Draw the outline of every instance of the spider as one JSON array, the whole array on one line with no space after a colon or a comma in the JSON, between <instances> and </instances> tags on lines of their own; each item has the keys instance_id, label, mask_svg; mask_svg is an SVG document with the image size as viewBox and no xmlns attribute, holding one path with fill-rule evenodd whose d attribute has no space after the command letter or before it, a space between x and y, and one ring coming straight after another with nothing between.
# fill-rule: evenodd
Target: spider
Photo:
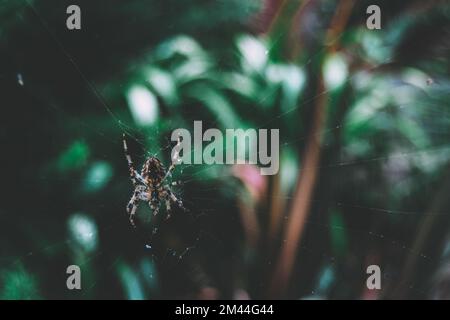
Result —
<instances>
[{"instance_id":1,"label":"spider","mask_svg":"<svg viewBox=\"0 0 450 320\"><path fill-rule=\"evenodd\" d=\"M170 219L171 202L176 203L181 210L187 211L184 207L182 201L175 196L170 187L178 184L175 182L168 184L167 180L175 168L175 164L179 162L179 152L177 148L180 144L180 138L178 138L177 146L173 149L175 150L172 163L167 171L161 161L157 158L153 156L149 157L145 162L143 166L140 175L134 168L128 149L124 133L123 138L123 146L129 169L131 178L134 188L133 194L126 208L131 225L136 228L134 217L140 201L148 202L154 216L158 215L162 200L164 200L167 214L166 219Z\"/></svg>"}]
</instances>

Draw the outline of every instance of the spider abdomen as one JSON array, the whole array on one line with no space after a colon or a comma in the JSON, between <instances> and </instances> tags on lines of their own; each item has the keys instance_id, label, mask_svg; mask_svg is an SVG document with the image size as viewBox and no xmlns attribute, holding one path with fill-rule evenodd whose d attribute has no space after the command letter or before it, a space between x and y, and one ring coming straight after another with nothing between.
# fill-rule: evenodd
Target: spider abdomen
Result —
<instances>
[{"instance_id":1,"label":"spider abdomen","mask_svg":"<svg viewBox=\"0 0 450 320\"><path fill-rule=\"evenodd\" d=\"M154 157L150 157L145 163L142 169L142 173L141 174L148 183L150 185L158 185L163 179L165 177L166 171L163 165L160 160Z\"/></svg>"}]
</instances>

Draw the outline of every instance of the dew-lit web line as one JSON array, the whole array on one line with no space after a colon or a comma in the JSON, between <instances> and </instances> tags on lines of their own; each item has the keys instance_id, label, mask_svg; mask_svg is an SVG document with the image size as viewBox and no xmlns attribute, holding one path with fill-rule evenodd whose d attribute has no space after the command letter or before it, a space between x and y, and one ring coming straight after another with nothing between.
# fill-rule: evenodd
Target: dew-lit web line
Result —
<instances>
[{"instance_id":1,"label":"dew-lit web line","mask_svg":"<svg viewBox=\"0 0 450 320\"><path fill-rule=\"evenodd\" d=\"M422 252L417 252L410 246L406 245L407 241L398 240L392 236L388 236L383 233L381 233L352 226L351 224L345 224L345 226L335 225L331 223L319 222L309 217L305 222L311 228L318 228L330 231L333 229L345 230L348 237L365 237L371 239L370 241L377 243L382 242L395 247L403 252L405 256L413 254L431 266L438 257L432 257L427 255ZM419 214L423 213L419 211L407 211L391 210L373 207L355 206L350 205L350 207L367 210L380 214L400 214L415 218L420 218ZM317 248L311 248L306 244L302 244L299 248L302 252L311 255L317 256L318 254ZM331 253L322 253L321 256L329 260L332 266L340 259ZM428 293L415 287L414 283L410 282L408 284L409 289L425 295ZM358 247L358 242L352 242L352 247ZM334 205L341 206L347 206L346 204L338 203L334 203ZM314 203L320 204L320 200L310 200ZM431 212L428 214L448 214L446 213L435 213ZM383 272L383 277L386 278L386 276ZM239 196L237 192L235 196ZM269 265L271 260L268 260Z\"/></svg>"},{"instance_id":2,"label":"dew-lit web line","mask_svg":"<svg viewBox=\"0 0 450 320\"><path fill-rule=\"evenodd\" d=\"M103 97L94 84L86 77L84 73L75 61L71 54L67 51L62 43L51 30L47 22L42 16L30 2L29 0L25 0L27 4L36 16L46 31L57 45L60 50L66 57L79 75L102 106L115 121L119 126L120 129L125 132L130 136L134 138L138 143L139 141L130 131L135 129L122 122L122 120L118 118L108 105Z\"/></svg>"},{"instance_id":3,"label":"dew-lit web line","mask_svg":"<svg viewBox=\"0 0 450 320\"><path fill-rule=\"evenodd\" d=\"M380 160L387 160L392 158L413 156L418 153L437 151L444 149L449 145L442 145L440 146L435 146L428 149L403 152L386 156L367 159L362 159L343 161L333 165L332 164L328 165L318 166L318 169L341 166L345 166ZM332 128L327 128L317 132L312 133L313 136L322 136L323 134L338 130L350 124L349 120L345 120ZM327 89L320 93L297 106L290 109L277 116L277 118L280 118L299 108L303 105L312 101L321 95L331 92L333 89ZM295 142L301 141L307 138L310 135L306 135L302 137L291 139L280 144L280 147L286 146ZM196 179L195 177L215 167L211 166L192 174L190 180L186 181L186 183ZM369 69L369 71L372 71L383 66L386 63L390 61L387 58L385 61ZM359 74L355 74L348 78L343 85L351 80ZM275 120L273 119L258 128L261 128ZM301 168L301 170L311 169L313 168ZM228 150L228 146L225 146L224 151ZM192 148L191 153L195 151Z\"/></svg>"},{"instance_id":4,"label":"dew-lit web line","mask_svg":"<svg viewBox=\"0 0 450 320\"><path fill-rule=\"evenodd\" d=\"M285 111L278 115L274 118L264 123L255 129L259 129L273 122L294 111L299 110L302 106L312 102L323 95L329 93L334 89L326 89L321 92L310 98L309 98L302 102L296 103L295 106ZM338 35L329 43L323 45L321 49L316 51L315 53L311 55L305 65L310 64L314 60L320 58L320 55L326 51L332 44L337 43L340 38L346 33L343 31ZM258 100L251 103L257 105L263 102L271 96L277 94L278 90L274 90L273 92L270 92ZM251 67L253 72L257 74L261 79L265 79L266 76L263 72L266 70L260 70L257 68ZM235 55L242 59L245 59L249 67L251 66L251 62L247 58L245 55L241 54L239 50L233 51ZM266 51L266 55L268 54L276 44L276 43L281 37L283 33L282 33L277 37L276 41L269 46ZM383 66L384 64L389 62L389 59L386 60L373 67L368 70L371 71ZM357 73L344 82L342 85L346 84L349 81L355 76L357 76ZM212 124L218 126L219 121L217 118ZM287 65L298 65L296 64L290 63Z\"/></svg>"},{"instance_id":5,"label":"dew-lit web line","mask_svg":"<svg viewBox=\"0 0 450 320\"><path fill-rule=\"evenodd\" d=\"M392 158L413 156L417 153L432 151L434 152L440 149L445 149L447 145L442 145L438 146L434 146L427 149L412 151L408 151L375 158L342 161L335 165L322 165L317 168L327 168L337 166L345 166L379 160L387 160ZM323 135L345 127L346 126L352 124L345 118L341 123L331 128L327 128L317 132L312 133L313 136L321 137ZM294 107L277 116L279 118L280 118L301 107L301 105L311 102L322 94L333 91L328 89L323 92L301 103L300 107ZM305 135L305 136L288 140L280 144L280 148L299 141L305 140L310 135ZM199 170L191 175L191 179L184 182L187 183L196 179L196 177L206 171L214 169L214 165L206 168ZM369 69L364 69L371 71L375 70L378 68L383 67L384 63L388 63L389 59ZM352 80L352 78L357 76L359 74L354 74L353 76L348 78L345 82L346 83ZM443 114L447 115L446 111L434 111L439 115ZM433 111L428 108L427 109L420 111L428 113ZM425 94L424 98L430 99L429 95ZM397 107L404 107L406 103L403 103ZM185 165L183 166L188 167L194 166L194 164ZM275 120L273 119L265 123L266 125ZM193 152L195 152L195 148L192 148L189 155ZM418 88L409 84L404 84L412 87L417 89ZM440 106L436 101L434 105ZM228 147L222 149L226 152ZM424 116L421 113L419 117ZM258 127L261 128L265 125Z\"/></svg>"},{"instance_id":6,"label":"dew-lit web line","mask_svg":"<svg viewBox=\"0 0 450 320\"><path fill-rule=\"evenodd\" d=\"M131 133L134 131L140 131L137 128L129 126L116 115L111 109L106 101L102 95L93 83L93 82L89 80L74 59L71 54L67 51L62 43L51 30L48 24L42 16L32 4L27 0L25 1L30 8L37 17L46 31L57 45L60 50L66 57L84 82L92 93L102 106L113 119L118 126L120 130L124 132L135 141L144 147L144 143L141 142L139 138ZM121 144L121 141L117 141L116 143Z\"/></svg>"},{"instance_id":7,"label":"dew-lit web line","mask_svg":"<svg viewBox=\"0 0 450 320\"><path fill-rule=\"evenodd\" d=\"M402 210L386 208L368 206L356 204L351 204L340 201L329 201L329 203L337 207L350 208L359 209L373 212L374 213L382 215L399 215L413 217L421 217L425 215L446 215L450 216L450 212L438 212L428 211L424 209L422 210ZM189 199L205 200L218 202L222 202L222 199L216 199L208 197L192 197ZM293 199L293 196L278 196L268 195L265 197L274 198L279 198L287 200ZM236 197L238 197L242 195L240 191L232 191L231 194ZM215 187L201 189L204 190L219 190L221 188ZM312 202L320 203L320 201L312 199Z\"/></svg>"}]
</instances>

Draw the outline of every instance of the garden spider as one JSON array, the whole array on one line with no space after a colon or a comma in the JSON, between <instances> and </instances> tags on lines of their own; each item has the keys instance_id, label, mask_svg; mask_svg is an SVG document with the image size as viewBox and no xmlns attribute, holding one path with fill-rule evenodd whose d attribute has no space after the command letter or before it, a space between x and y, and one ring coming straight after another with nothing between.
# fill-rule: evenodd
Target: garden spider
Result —
<instances>
[{"instance_id":1,"label":"garden spider","mask_svg":"<svg viewBox=\"0 0 450 320\"><path fill-rule=\"evenodd\" d=\"M126 209L132 226L136 227L134 220L135 214L140 200L148 203L155 217L157 215L162 201L165 201L167 215L166 219L170 218L171 202L176 203L182 210L186 211L181 200L175 196L170 187L170 186L178 184L175 182L168 184L167 180L175 168L175 164L179 162L179 152L177 148L181 144L179 137L178 142L173 156L172 163L167 171L159 159L152 156L145 161L140 174L134 169L133 163L129 154L124 133L123 138L123 146L129 169L132 183L134 187L134 191Z\"/></svg>"}]
</instances>

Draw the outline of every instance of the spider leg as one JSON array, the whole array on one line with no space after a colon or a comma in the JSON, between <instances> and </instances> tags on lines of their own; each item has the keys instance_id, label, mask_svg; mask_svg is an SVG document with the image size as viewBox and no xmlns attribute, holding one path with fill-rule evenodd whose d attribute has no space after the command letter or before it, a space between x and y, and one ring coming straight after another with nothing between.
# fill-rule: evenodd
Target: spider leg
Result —
<instances>
[{"instance_id":1,"label":"spider leg","mask_svg":"<svg viewBox=\"0 0 450 320\"><path fill-rule=\"evenodd\" d=\"M166 220L168 220L171 216L171 205L170 200L167 196L165 200L166 210L167 214L166 215Z\"/></svg>"},{"instance_id":2,"label":"spider leg","mask_svg":"<svg viewBox=\"0 0 450 320\"><path fill-rule=\"evenodd\" d=\"M159 206L158 206L156 201L152 200L150 202L149 200L149 205L153 213L153 216L156 216L159 212Z\"/></svg>"},{"instance_id":3,"label":"spider leg","mask_svg":"<svg viewBox=\"0 0 450 320\"><path fill-rule=\"evenodd\" d=\"M176 166L180 161L179 152L181 150L179 150L181 143L180 136L178 136L177 144L176 145L173 149L172 158L172 162L167 171L165 175L159 184L160 185L170 176L171 176Z\"/></svg>"},{"instance_id":4,"label":"spider leg","mask_svg":"<svg viewBox=\"0 0 450 320\"><path fill-rule=\"evenodd\" d=\"M135 192L129 202L126 209L127 209L127 214L128 212L130 222L133 227L136 227L134 220L135 215L138 205L139 200L137 196L136 192Z\"/></svg>"},{"instance_id":5,"label":"spider leg","mask_svg":"<svg viewBox=\"0 0 450 320\"><path fill-rule=\"evenodd\" d=\"M132 160L130 155L128 151L127 142L126 144L125 134L123 134L123 146L126 159L127 160L130 173L130 175L132 182L135 187L137 186L136 175L137 173L135 169L134 168Z\"/></svg>"},{"instance_id":6,"label":"spider leg","mask_svg":"<svg viewBox=\"0 0 450 320\"><path fill-rule=\"evenodd\" d=\"M170 188L169 190L167 186L163 188L162 193L162 197L165 201L166 211L166 220L168 220L171 216L171 205L170 196L169 198Z\"/></svg>"},{"instance_id":7,"label":"spider leg","mask_svg":"<svg viewBox=\"0 0 450 320\"><path fill-rule=\"evenodd\" d=\"M175 196L172 191L168 190L168 197L169 197L171 201L175 202L178 206L179 208L186 212L187 211L188 211L184 206L182 201Z\"/></svg>"}]
</instances>

